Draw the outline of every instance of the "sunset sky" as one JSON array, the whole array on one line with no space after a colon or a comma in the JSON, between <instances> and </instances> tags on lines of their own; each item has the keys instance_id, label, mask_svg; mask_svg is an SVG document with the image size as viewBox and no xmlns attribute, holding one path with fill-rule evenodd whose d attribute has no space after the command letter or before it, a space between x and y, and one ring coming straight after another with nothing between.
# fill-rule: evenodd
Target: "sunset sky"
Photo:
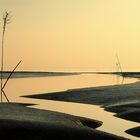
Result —
<instances>
[{"instance_id":1,"label":"sunset sky","mask_svg":"<svg viewBox=\"0 0 140 140\"><path fill-rule=\"evenodd\" d=\"M21 59L24 61L18 70L37 70L46 71L50 68L54 69L66 67L73 68L71 67L82 68L94 68L98 69L115 67L116 60L115 55L117 51L123 68L140 69L140 0L0 0L0 32L2 32L2 17L5 10L10 11L12 16L11 23L7 26L5 44L5 69L9 70Z\"/></svg>"}]
</instances>

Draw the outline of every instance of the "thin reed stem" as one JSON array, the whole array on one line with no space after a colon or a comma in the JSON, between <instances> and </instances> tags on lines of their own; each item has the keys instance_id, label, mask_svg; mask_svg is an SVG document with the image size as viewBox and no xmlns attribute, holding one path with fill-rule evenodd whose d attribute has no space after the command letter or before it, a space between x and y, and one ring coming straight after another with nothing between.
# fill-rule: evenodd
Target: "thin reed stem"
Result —
<instances>
[{"instance_id":1,"label":"thin reed stem","mask_svg":"<svg viewBox=\"0 0 140 140\"><path fill-rule=\"evenodd\" d=\"M3 77L4 63L4 43L5 35L6 25L9 24L10 20L9 15L10 14L6 11L3 16L3 27L2 38L2 42L1 46L2 44L1 57L1 77L0 75L1 79L1 102L3 102L3 93L2 89L3 85Z\"/></svg>"}]
</instances>

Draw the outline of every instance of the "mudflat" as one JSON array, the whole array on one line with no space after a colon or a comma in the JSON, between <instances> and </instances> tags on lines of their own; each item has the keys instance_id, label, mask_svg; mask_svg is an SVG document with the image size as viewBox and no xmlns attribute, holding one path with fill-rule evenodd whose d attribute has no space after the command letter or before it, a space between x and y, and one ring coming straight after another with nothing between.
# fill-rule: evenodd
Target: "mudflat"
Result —
<instances>
[{"instance_id":1,"label":"mudflat","mask_svg":"<svg viewBox=\"0 0 140 140\"><path fill-rule=\"evenodd\" d=\"M85 88L79 89L69 90L62 92L57 92L49 94L48 93L46 94L30 95L26 97L34 98L45 99L62 101L71 102L99 105L105 109L105 110L116 113L116 115L114 116L121 118L132 121L139 122L140 122L140 82L130 84L122 85L107 86L91 88ZM139 128L135 128L135 133L131 133L131 134L135 136L139 136ZM130 130L129 133L130 134Z\"/></svg>"},{"instance_id":2,"label":"mudflat","mask_svg":"<svg viewBox=\"0 0 140 140\"><path fill-rule=\"evenodd\" d=\"M27 107L29 104L8 103L1 103L0 106L0 134L1 138L9 139L9 140L13 139L24 140L32 139L36 140L55 139L69 139L67 140L81 139L92 140L90 139L99 140L106 140L104 139L111 140L127 140L124 138L120 137L100 131L96 130L96 128L102 125L102 122L98 121L70 115L51 111L45 110L34 109Z\"/></svg>"}]
</instances>

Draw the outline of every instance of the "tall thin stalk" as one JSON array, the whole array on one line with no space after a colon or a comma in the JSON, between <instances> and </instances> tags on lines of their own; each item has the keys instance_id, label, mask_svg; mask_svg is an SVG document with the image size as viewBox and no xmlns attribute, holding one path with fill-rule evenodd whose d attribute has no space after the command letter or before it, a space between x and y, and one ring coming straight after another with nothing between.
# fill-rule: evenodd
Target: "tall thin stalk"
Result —
<instances>
[{"instance_id":1,"label":"tall thin stalk","mask_svg":"<svg viewBox=\"0 0 140 140\"><path fill-rule=\"evenodd\" d=\"M117 62L118 60L117 64L121 72L121 75L123 73L121 64L119 59L118 54L116 54Z\"/></svg>"},{"instance_id":2,"label":"tall thin stalk","mask_svg":"<svg viewBox=\"0 0 140 140\"><path fill-rule=\"evenodd\" d=\"M2 89L3 85L3 76L4 62L4 43L5 35L6 25L10 23L10 20L9 13L6 11L3 16L3 26L2 39L2 46L1 59L1 102L3 102L3 93Z\"/></svg>"}]
</instances>

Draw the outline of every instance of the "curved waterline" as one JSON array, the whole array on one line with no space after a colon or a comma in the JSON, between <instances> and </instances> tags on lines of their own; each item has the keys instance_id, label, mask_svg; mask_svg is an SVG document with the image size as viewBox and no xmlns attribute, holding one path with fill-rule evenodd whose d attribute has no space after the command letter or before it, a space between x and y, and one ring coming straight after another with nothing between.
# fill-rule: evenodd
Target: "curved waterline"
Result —
<instances>
[{"instance_id":1,"label":"curved waterline","mask_svg":"<svg viewBox=\"0 0 140 140\"><path fill-rule=\"evenodd\" d=\"M100 106L75 103L66 102L54 101L38 99L23 98L19 97L19 96L31 94L49 92L60 91L75 88L99 86L108 85L112 85L116 83L114 82L113 84L111 80L111 82L105 83L106 79L103 78L103 75L83 75L68 76L56 77L37 78L19 79L12 79L10 83L9 88L7 91L8 93L8 91L12 92L10 98L11 98L17 102L22 102L27 103L38 104L30 107L40 109L50 110L54 111L61 112L77 116L80 116L92 119L95 119L103 122L103 125L97 129L106 132L121 136L135 140L138 140L138 138L125 133L124 131L130 128L134 127L139 126L139 123L137 123L117 118L113 116L115 114L106 111L102 108ZM126 82L127 78L124 83L132 83L138 81L135 79L129 79ZM116 78L114 75L110 77L107 75L104 76L110 79L109 80L115 79ZM18 89L13 88L18 85ZM91 84L96 83L96 86ZM80 81L80 83L76 82ZM81 85L81 81L83 82ZM53 83L52 85L50 84Z\"/></svg>"},{"instance_id":2,"label":"curved waterline","mask_svg":"<svg viewBox=\"0 0 140 140\"><path fill-rule=\"evenodd\" d=\"M32 108L48 110L55 111L59 112L64 113L70 114L75 116L79 116L92 119L98 120L103 122L103 125L96 129L106 132L111 133L116 135L121 136L132 139L133 140L138 140L138 138L130 135L124 132L128 129L131 128L138 126L139 126L139 123L133 122L118 118L114 116L114 113L111 113L106 111L102 108L98 106L94 105L83 104L79 103L74 103L57 101L34 99L29 99L28 102L30 101L30 102L34 103L38 102L40 104L36 105L30 106Z\"/></svg>"}]
</instances>

